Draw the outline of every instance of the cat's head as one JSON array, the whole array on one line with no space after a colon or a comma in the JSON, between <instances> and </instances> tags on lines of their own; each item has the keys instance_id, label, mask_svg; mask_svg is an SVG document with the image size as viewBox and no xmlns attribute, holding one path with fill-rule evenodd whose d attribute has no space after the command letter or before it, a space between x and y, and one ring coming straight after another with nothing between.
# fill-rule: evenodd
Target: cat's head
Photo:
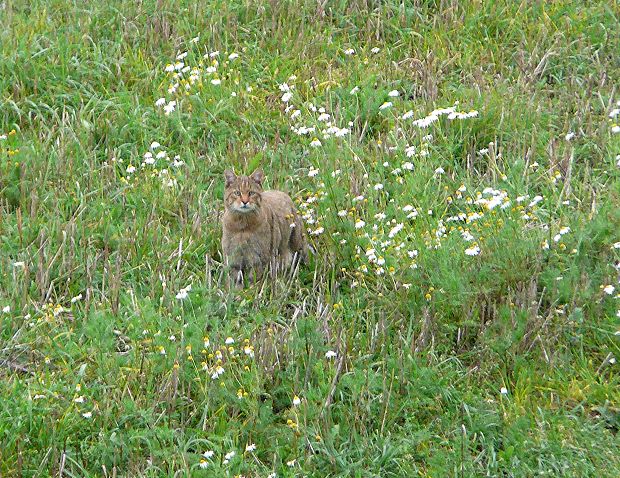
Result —
<instances>
[{"instance_id":1,"label":"cat's head","mask_svg":"<svg viewBox=\"0 0 620 478\"><path fill-rule=\"evenodd\" d=\"M228 170L224 171L225 185L224 200L226 209L242 214L259 211L261 203L262 183L264 179L264 174L261 169L257 169L249 176L236 176L232 170Z\"/></svg>"}]
</instances>

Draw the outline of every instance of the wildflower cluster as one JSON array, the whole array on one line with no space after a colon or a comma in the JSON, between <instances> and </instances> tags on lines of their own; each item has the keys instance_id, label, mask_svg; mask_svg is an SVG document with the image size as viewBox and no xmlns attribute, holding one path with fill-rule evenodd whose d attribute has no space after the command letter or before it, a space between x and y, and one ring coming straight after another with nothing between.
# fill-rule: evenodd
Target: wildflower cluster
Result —
<instances>
[{"instance_id":1,"label":"wildflower cluster","mask_svg":"<svg viewBox=\"0 0 620 478\"><path fill-rule=\"evenodd\" d=\"M479 114L477 110L471 110L467 112L456 111L459 104L457 101L454 106L436 109L424 117L417 119L411 121L411 125L421 128L427 128L431 125L439 121L442 116L446 116L447 120L460 120L473 118L477 118ZM414 110L409 110L401 116L401 120L408 120L414 117Z\"/></svg>"},{"instance_id":2,"label":"wildflower cluster","mask_svg":"<svg viewBox=\"0 0 620 478\"><path fill-rule=\"evenodd\" d=\"M136 160L129 160L125 165L125 160L121 158L113 157L111 161L120 170L121 176L121 182L128 184L135 184L139 178L154 178L161 182L162 185L168 188L173 188L177 186L180 173L178 172L186 165L179 155L174 155L161 146L159 142L153 141L148 149Z\"/></svg>"},{"instance_id":3,"label":"wildflower cluster","mask_svg":"<svg viewBox=\"0 0 620 478\"><path fill-rule=\"evenodd\" d=\"M292 132L297 136L310 138L309 146L316 148L323 146L323 141L327 141L335 138L343 138L350 135L353 122L349 121L345 127L341 127L337 125L334 118L325 106L317 106L312 102L303 103L298 109L294 104L295 97L292 95L295 89L295 85L289 86L287 82L279 85L280 90L284 92L281 99L286 105L284 113L289 115L290 127ZM290 76L289 81L296 79L296 76Z\"/></svg>"},{"instance_id":4,"label":"wildflower cluster","mask_svg":"<svg viewBox=\"0 0 620 478\"><path fill-rule=\"evenodd\" d=\"M225 338L220 346L213 346L210 338L206 335L200 344L189 343L185 346L184 357L195 369L201 371L197 378L201 381L209 377L205 383L216 382L226 373L227 369L232 367L231 373L226 375L234 376L236 381L232 388L237 391L236 396L241 399L247 396L243 384L243 380L239 378L243 373L249 371L255 354L254 348L249 339L243 339L240 346L236 347L236 340L232 337ZM166 339L160 330L152 334L147 330L143 330L143 343L151 348L152 352L157 355L165 356L170 355L179 357L177 350L179 341L183 341L183 331L177 335L171 333ZM185 296L191 287L182 289L177 296ZM194 350L200 350L200 360L195 357Z\"/></svg>"},{"instance_id":5,"label":"wildflower cluster","mask_svg":"<svg viewBox=\"0 0 620 478\"><path fill-rule=\"evenodd\" d=\"M219 50L205 51L198 46L199 41L194 38L190 42L190 48L178 54L173 62L167 64L164 69L168 85L166 89L166 96L159 97L154 103L156 107L160 108L166 117L183 106L183 99L188 96L203 91L218 88L225 82L231 80L234 89L228 93L233 97L238 95L234 88L239 85L238 72L231 67L240 57L239 53L231 52L224 55ZM251 87L247 86L247 91L251 91Z\"/></svg>"},{"instance_id":6,"label":"wildflower cluster","mask_svg":"<svg viewBox=\"0 0 620 478\"><path fill-rule=\"evenodd\" d=\"M325 183L321 182L317 185L317 189L308 193L300 200L298 200L298 209L307 228L307 231L310 236L319 236L325 232L324 219L320 205L325 200L327 196L325 189ZM319 169L310 169L308 176L313 177L319 174Z\"/></svg>"},{"instance_id":7,"label":"wildflower cluster","mask_svg":"<svg viewBox=\"0 0 620 478\"><path fill-rule=\"evenodd\" d=\"M410 286L417 269L425 262L424 257L439 249L449 240L451 250L460 242L460 252L466 260L491 253L485 243L511 221L524 234L530 232L549 237L541 242L542 249L548 249L555 243L559 253L567 249L565 238L571 228L549 216L544 195L538 194L518 194L509 184L478 187L472 191L463 183L448 186L456 179L446 177L449 164L439 165L433 151L441 151L443 144L434 138L442 133L431 131L421 137L415 130L439 127L442 117L449 122L474 120L481 116L477 110L461 111L457 102L452 106L436 109L416 120L412 109L397 117L385 149L385 161L366 167L354 187L351 175L344 175L341 169L326 165L309 167L307 176L313 180L314 187L308 188L298 206L311 237L326 234L341 246L351 243L354 256L352 271L342 269L351 275L353 287L369 277L392 276L403 286ZM315 137L317 146L332 137L345 136L351 132L348 128L341 134L333 134L339 128L333 124L321 129L319 125L332 119L326 108L316 108L311 101L306 109L312 121L292 124L293 132L300 136ZM442 192L427 204L419 204L409 191L422 175L428 186ZM475 152L478 157L496 161L502 157L500 145L492 142ZM398 90L389 91L389 108L401 96ZM555 186L562 177L556 169L549 177L549 182ZM302 115L299 109L291 109L291 117L298 122ZM287 94L295 89L287 84L280 89ZM508 179L501 171L498 178L503 182ZM536 171L537 163L532 163L529 170ZM291 101L294 96L289 95L282 100ZM376 144L383 148L382 140Z\"/></svg>"},{"instance_id":8,"label":"wildflower cluster","mask_svg":"<svg viewBox=\"0 0 620 478\"><path fill-rule=\"evenodd\" d=\"M13 144L9 141L16 135L16 130L12 128L8 133L4 133L0 134L0 153L5 153L7 157L11 157L19 153L20 149L11 145Z\"/></svg>"}]
</instances>

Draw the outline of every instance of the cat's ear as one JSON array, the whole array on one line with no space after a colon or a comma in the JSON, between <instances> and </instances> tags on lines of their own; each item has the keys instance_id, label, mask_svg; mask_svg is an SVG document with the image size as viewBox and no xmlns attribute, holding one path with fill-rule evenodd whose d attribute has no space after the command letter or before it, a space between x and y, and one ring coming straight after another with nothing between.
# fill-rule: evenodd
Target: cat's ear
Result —
<instances>
[{"instance_id":1,"label":"cat's ear","mask_svg":"<svg viewBox=\"0 0 620 478\"><path fill-rule=\"evenodd\" d=\"M224 173L225 182L225 186L228 187L237 179L237 177L232 170L225 170Z\"/></svg>"},{"instance_id":2,"label":"cat's ear","mask_svg":"<svg viewBox=\"0 0 620 478\"><path fill-rule=\"evenodd\" d=\"M262 186L262 182L263 182L265 176L263 171L260 168L256 170L251 174L250 178L257 183L257 184Z\"/></svg>"}]
</instances>

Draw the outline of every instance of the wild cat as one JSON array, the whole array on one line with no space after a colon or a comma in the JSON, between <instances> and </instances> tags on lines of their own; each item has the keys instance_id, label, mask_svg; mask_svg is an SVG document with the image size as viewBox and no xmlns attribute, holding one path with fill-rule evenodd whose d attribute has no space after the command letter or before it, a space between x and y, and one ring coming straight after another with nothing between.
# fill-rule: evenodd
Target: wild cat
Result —
<instances>
[{"instance_id":1,"label":"wild cat","mask_svg":"<svg viewBox=\"0 0 620 478\"><path fill-rule=\"evenodd\" d=\"M264 178L264 172L259 168L249 176L236 176L230 169L224 172L225 184L222 246L226 263L230 270L231 278L236 285L241 285L244 277L253 280L261 276L270 265L277 268L290 267L300 260L305 262L307 258L308 248L304 232L304 225L295 208L293 201L286 193L275 190L263 191L262 185Z\"/></svg>"}]
</instances>

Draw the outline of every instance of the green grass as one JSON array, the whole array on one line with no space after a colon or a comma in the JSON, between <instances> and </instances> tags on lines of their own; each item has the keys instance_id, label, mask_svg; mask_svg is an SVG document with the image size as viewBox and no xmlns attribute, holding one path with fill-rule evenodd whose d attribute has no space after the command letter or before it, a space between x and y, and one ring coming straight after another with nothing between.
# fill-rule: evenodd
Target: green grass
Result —
<instances>
[{"instance_id":1,"label":"green grass","mask_svg":"<svg viewBox=\"0 0 620 478\"><path fill-rule=\"evenodd\" d=\"M0 476L183 476L478 477L620 477L620 378L615 357L620 357L620 134L614 134L619 83L620 8L617 2L336 1L74 2L42 0L5 2L0 9L0 136L0 210ZM316 253L295 279L280 278L235 293L224 286L220 247L223 171L249 172L261 164L269 186L291 192L303 214ZM424 129L414 123L436 109L454 107L457 112L477 111L477 117L450 120L446 113ZM165 70L184 51L188 89ZM178 102L169 115L155 101ZM299 127L316 128L308 134L296 135ZM187 299L175 297L191 283ZM318 118L324 107L331 125ZM144 157L156 140L152 161ZM202 469L202 453L213 451Z\"/></svg>"}]
</instances>

